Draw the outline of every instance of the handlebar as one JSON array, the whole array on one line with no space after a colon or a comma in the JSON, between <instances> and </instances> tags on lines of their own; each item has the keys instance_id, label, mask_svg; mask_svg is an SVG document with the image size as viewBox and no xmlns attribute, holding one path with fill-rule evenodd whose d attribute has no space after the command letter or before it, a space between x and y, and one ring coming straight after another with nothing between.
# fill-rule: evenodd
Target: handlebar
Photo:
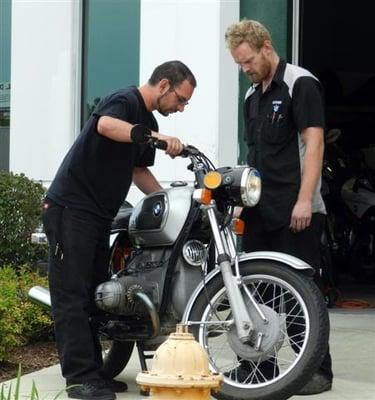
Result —
<instances>
[{"instance_id":1,"label":"handlebar","mask_svg":"<svg viewBox=\"0 0 375 400\"><path fill-rule=\"evenodd\" d=\"M147 144L155 148L162 150L166 150L168 146L167 142L156 138L151 135L151 130L147 127L143 125L138 124L133 126L130 133L131 138L134 143L143 144ZM184 146L184 148L178 156L184 157L188 157L191 155L196 155L200 154L199 150L192 146Z\"/></svg>"},{"instance_id":2,"label":"handlebar","mask_svg":"<svg viewBox=\"0 0 375 400\"><path fill-rule=\"evenodd\" d=\"M204 176L208 171L215 170L216 168L207 156L195 147L187 144L178 156L183 157L189 157L191 163L186 167L195 174L196 187L204 187L203 180ZM142 144L146 144L154 148L166 150L168 146L166 141L160 140L155 137L152 137L151 131L148 127L138 124L140 125L134 125L130 133L131 138L134 143Z\"/></svg>"}]
</instances>

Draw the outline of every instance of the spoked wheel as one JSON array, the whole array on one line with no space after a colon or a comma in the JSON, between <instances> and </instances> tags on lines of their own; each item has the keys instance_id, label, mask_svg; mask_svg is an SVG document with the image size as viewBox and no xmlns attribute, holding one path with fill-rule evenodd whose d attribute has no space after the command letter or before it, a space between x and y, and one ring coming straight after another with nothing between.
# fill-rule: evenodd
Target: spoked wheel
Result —
<instances>
[{"instance_id":1,"label":"spoked wheel","mask_svg":"<svg viewBox=\"0 0 375 400\"><path fill-rule=\"evenodd\" d=\"M319 290L310 278L298 274L281 264L269 261L251 261L240 265L243 281L241 290L246 304L250 304L249 291L256 301L267 322L255 318L254 329L250 343L244 344L238 338L226 290L220 275L213 279L198 298L191 313L190 320L204 322L200 325L193 325L194 335L207 351L211 369L224 375L224 383L219 392L213 394L216 398L228 400L236 399L279 400L286 399L297 392L310 378L321 362L327 351L329 324L328 316L324 300Z\"/></svg>"},{"instance_id":2,"label":"spoked wheel","mask_svg":"<svg viewBox=\"0 0 375 400\"><path fill-rule=\"evenodd\" d=\"M103 364L102 370L104 375L109 378L113 378L120 374L124 369L128 363L130 359L134 346L134 341L127 341L123 342L117 341L103 341L102 346L104 351Z\"/></svg>"}]
</instances>

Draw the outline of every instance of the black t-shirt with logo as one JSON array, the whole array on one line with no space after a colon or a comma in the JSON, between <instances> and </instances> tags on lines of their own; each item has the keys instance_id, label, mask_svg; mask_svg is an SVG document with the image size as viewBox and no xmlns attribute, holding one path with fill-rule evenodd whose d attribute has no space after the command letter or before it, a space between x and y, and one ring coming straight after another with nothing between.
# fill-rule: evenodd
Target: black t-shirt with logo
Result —
<instances>
[{"instance_id":1,"label":"black t-shirt with logo","mask_svg":"<svg viewBox=\"0 0 375 400\"><path fill-rule=\"evenodd\" d=\"M98 133L97 128L97 123L100 116L110 116L134 124L144 124L154 131L158 131L158 124L152 113L147 110L141 94L135 86L114 92L100 101L71 148L65 157L46 195L60 205L86 211L106 219L113 219L128 193L131 184L134 167L146 167L154 164L155 150L145 145L114 141Z\"/></svg>"},{"instance_id":2,"label":"black t-shirt with logo","mask_svg":"<svg viewBox=\"0 0 375 400\"><path fill-rule=\"evenodd\" d=\"M265 229L271 231L289 224L292 210L297 200L301 182L301 175L305 150L305 145L300 134L307 127L324 127L324 109L321 84L309 71L294 65L288 64L281 59L273 78L267 90L262 94L262 84L253 84L247 92L244 105L245 127L245 139L248 145L248 155L247 160L249 165L258 169L262 179L262 192L259 204L253 209L245 210L243 216L259 213L262 219ZM320 181L315 191L313 201L313 212L325 213L324 204L320 194Z\"/></svg>"}]
</instances>

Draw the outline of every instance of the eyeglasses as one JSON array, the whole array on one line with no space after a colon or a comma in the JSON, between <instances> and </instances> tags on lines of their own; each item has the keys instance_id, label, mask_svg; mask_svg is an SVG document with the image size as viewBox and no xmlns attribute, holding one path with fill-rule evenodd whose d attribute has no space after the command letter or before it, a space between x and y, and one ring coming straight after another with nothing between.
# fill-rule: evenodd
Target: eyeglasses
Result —
<instances>
[{"instance_id":1,"label":"eyeglasses","mask_svg":"<svg viewBox=\"0 0 375 400\"><path fill-rule=\"evenodd\" d=\"M189 104L189 101L184 97L178 94L174 87L172 86L171 85L170 90L172 90L175 94L176 96L178 101L181 106L185 106Z\"/></svg>"}]
</instances>

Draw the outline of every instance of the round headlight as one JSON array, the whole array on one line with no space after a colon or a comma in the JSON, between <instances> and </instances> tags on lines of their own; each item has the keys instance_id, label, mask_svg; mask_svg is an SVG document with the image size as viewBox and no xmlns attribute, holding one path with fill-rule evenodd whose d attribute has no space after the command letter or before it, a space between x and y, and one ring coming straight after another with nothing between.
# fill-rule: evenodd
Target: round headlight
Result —
<instances>
[{"instance_id":1,"label":"round headlight","mask_svg":"<svg viewBox=\"0 0 375 400\"><path fill-rule=\"evenodd\" d=\"M255 169L250 167L244 169L242 174L240 191L241 193L241 198L244 206L249 207L255 206L258 202L260 198L261 192L261 180L259 172Z\"/></svg>"}]
</instances>

